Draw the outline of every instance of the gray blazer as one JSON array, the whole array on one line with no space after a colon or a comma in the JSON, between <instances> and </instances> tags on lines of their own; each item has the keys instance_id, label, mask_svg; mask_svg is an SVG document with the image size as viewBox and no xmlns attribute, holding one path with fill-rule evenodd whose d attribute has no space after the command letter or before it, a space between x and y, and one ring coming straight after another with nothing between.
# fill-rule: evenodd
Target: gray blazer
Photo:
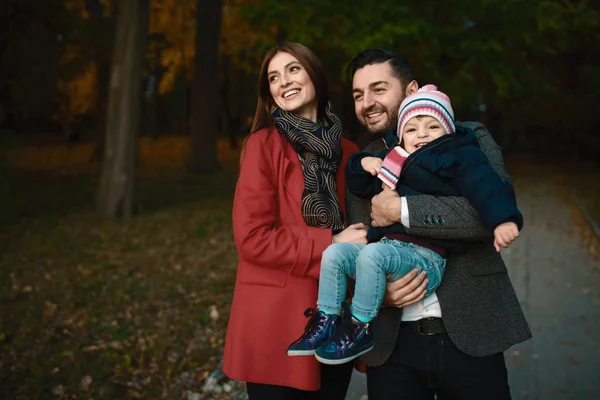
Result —
<instances>
[{"instance_id":1,"label":"gray blazer","mask_svg":"<svg viewBox=\"0 0 600 400\"><path fill-rule=\"evenodd\" d=\"M455 346L468 355L485 356L504 351L513 345L531 338L531 333L512 285L504 262L493 246L493 234L481 225L477 212L464 197L438 197L430 195L407 196L410 221L409 234L434 238L474 241L472 247L468 251L449 254L445 273L440 286L436 291L442 311L443 320L449 337ZM386 362L394 349L401 319L402 308L383 307L372 325L375 338L375 348L361 358L368 366L379 366ZM487 156L492 167L504 181L512 182L505 168L500 148L483 125L476 122L457 122L457 124L475 131L480 147ZM348 223L370 222L370 201L357 198L348 192L347 201ZM385 149L384 141L379 139L364 149L375 154Z\"/></svg>"}]
</instances>

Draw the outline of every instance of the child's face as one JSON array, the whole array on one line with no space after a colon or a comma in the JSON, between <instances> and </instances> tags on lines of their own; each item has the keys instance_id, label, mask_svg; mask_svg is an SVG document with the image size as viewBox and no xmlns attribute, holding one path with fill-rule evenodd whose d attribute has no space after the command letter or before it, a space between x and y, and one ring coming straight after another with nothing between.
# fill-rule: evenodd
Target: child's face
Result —
<instances>
[{"instance_id":1,"label":"child's face","mask_svg":"<svg viewBox=\"0 0 600 400\"><path fill-rule=\"evenodd\" d=\"M404 126L402 134L403 147L409 154L414 152L419 148L447 133L445 129L438 120L430 116L417 116L410 119Z\"/></svg>"}]
</instances>

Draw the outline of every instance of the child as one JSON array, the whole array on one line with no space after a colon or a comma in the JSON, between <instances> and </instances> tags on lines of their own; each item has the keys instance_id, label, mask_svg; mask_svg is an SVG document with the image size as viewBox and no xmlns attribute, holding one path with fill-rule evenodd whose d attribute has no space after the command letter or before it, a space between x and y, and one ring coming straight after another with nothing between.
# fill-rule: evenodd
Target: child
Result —
<instances>
[{"instance_id":1,"label":"child","mask_svg":"<svg viewBox=\"0 0 600 400\"><path fill-rule=\"evenodd\" d=\"M422 193L447 196L466 196L479 214L485 227L494 232L494 245L498 251L517 237L522 226L522 216L516 206L511 186L503 182L493 170L484 153L479 149L474 132L461 128L455 129L453 111L448 97L433 85L427 85L403 101L399 110L397 136L399 145L376 157L364 152L352 154L346 168L346 181L348 189L356 196L370 198L382 190L396 190L402 197ZM444 271L446 252L463 250L469 244L408 236L402 224L395 224L389 227L369 229L369 245L346 243L333 244L326 249L322 257L319 287L318 312L313 314L302 336L288 347L288 356L313 355L324 364L339 364L347 362L371 350L374 345L373 336L369 328L370 321L377 315L385 294L386 274L392 282L415 268L426 271L429 282L426 288L426 297L439 286ZM350 308L352 320L336 330L335 321L339 321L346 290L346 277L356 278L355 293ZM443 218L432 216L430 223L443 224Z\"/></svg>"}]
</instances>

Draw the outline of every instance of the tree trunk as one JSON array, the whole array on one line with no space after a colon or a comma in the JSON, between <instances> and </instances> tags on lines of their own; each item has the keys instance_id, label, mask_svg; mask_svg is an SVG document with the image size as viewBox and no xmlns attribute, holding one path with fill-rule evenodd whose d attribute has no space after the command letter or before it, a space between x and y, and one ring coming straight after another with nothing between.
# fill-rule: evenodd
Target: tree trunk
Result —
<instances>
[{"instance_id":1,"label":"tree trunk","mask_svg":"<svg viewBox=\"0 0 600 400\"><path fill-rule=\"evenodd\" d=\"M97 195L97 210L102 216L110 218L131 217L133 212L134 185L141 98L142 67L148 26L149 0L131 0L120 2L118 14L110 82L106 131L105 151L101 177Z\"/></svg>"},{"instance_id":2,"label":"tree trunk","mask_svg":"<svg viewBox=\"0 0 600 400\"><path fill-rule=\"evenodd\" d=\"M97 60L97 91L98 95L97 100L97 128L96 132L97 140L93 152L89 161L95 163L103 160L106 142L107 111L108 101L108 90L110 83L110 61L101 58Z\"/></svg>"},{"instance_id":3,"label":"tree trunk","mask_svg":"<svg viewBox=\"0 0 600 400\"><path fill-rule=\"evenodd\" d=\"M231 78L230 73L230 59L228 55L223 54L221 60L221 72L222 76L220 106L221 110L221 134L227 134L230 142L230 148L234 150L237 146L237 138L240 127L240 119L232 117L229 97L230 83Z\"/></svg>"},{"instance_id":4,"label":"tree trunk","mask_svg":"<svg viewBox=\"0 0 600 400\"><path fill-rule=\"evenodd\" d=\"M107 114L110 78L111 61L110 55L113 50L113 46L116 14L117 8L117 2L113 0L110 4L110 15L107 22L103 15L104 12L100 0L86 0L86 6L87 11L91 17L91 23L95 25L97 29L105 35L108 35L108 45L103 41L100 43L96 42L93 54L95 59L97 75L96 83L97 97L97 124L95 134L96 140L96 144L89 161L94 163L103 161L106 139Z\"/></svg>"},{"instance_id":5,"label":"tree trunk","mask_svg":"<svg viewBox=\"0 0 600 400\"><path fill-rule=\"evenodd\" d=\"M219 97L218 78L218 59L219 43L222 8L222 0L213 0L209 1L197 0L197 19L194 70L194 78L192 90L192 127L190 141L190 156L188 162L188 169L195 173L208 173L219 169L216 139L218 120L218 114L217 105Z\"/></svg>"}]
</instances>

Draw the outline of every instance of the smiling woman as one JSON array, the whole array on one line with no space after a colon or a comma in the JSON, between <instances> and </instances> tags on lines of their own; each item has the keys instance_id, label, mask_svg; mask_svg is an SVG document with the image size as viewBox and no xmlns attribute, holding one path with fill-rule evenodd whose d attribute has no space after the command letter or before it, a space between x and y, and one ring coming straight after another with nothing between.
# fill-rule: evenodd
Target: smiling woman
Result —
<instances>
[{"instance_id":1,"label":"smiling woman","mask_svg":"<svg viewBox=\"0 0 600 400\"><path fill-rule=\"evenodd\" d=\"M268 78L270 88L270 92L277 106L284 110L294 112L299 115L314 122L317 120L317 105L315 88L308 73L296 58L292 54L284 52L279 52L274 56L269 65Z\"/></svg>"},{"instance_id":2,"label":"smiling woman","mask_svg":"<svg viewBox=\"0 0 600 400\"><path fill-rule=\"evenodd\" d=\"M259 76L259 96L253 126L243 148L239 178L234 196L233 217L234 240L240 257L225 347L223 370L231 378L247 382L249 399L344 399L351 374L352 364L320 367L315 357L287 357L286 348L304 328L307 320L301 315L313 316L309 309L316 306L319 274L322 252L333 242L349 242L366 243L366 231L361 223L345 228L345 189L344 172L347 159L358 148L342 137L342 128L338 117L330 110L327 78L322 64L310 50L298 43L284 43L266 53Z\"/></svg>"},{"instance_id":3,"label":"smiling woman","mask_svg":"<svg viewBox=\"0 0 600 400\"><path fill-rule=\"evenodd\" d=\"M271 113L277 107L285 111L293 112L304 117L306 113L314 118L306 118L316 123L317 118L327 118L326 108L329 104L329 98L328 81L325 70L320 61L311 50L297 43L289 42L279 45L269 50L265 56L259 74L259 95L257 107L251 130L251 134L265 128L274 126ZM301 91L294 95L292 89ZM324 121L327 125L333 121Z\"/></svg>"}]
</instances>

